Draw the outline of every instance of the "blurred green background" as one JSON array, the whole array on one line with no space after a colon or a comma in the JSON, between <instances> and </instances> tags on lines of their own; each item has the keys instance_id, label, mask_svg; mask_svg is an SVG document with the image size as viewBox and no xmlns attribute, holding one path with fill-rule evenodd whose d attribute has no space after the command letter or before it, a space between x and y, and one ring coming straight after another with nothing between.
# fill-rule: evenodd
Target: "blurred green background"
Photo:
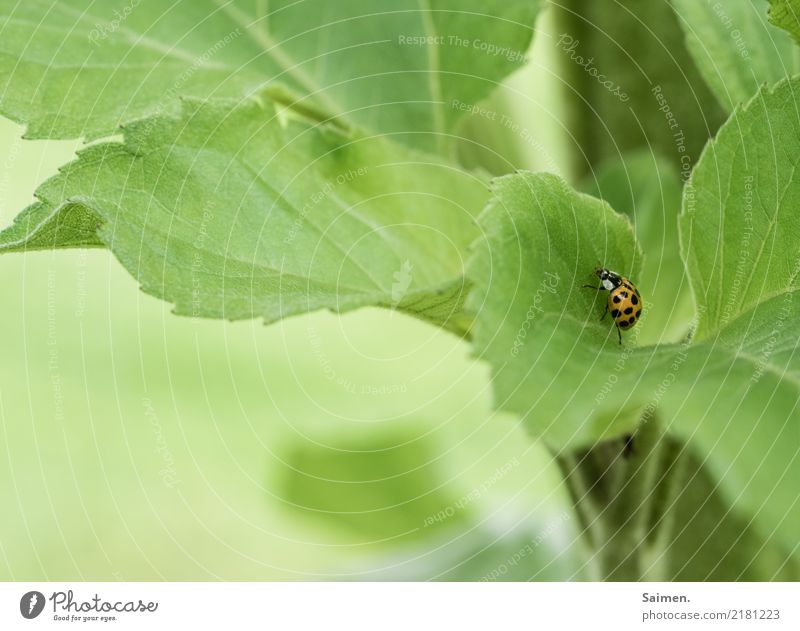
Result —
<instances>
[{"instance_id":1,"label":"blurred green background","mask_svg":"<svg viewBox=\"0 0 800 631\"><path fill-rule=\"evenodd\" d=\"M4 340L0 376L0 506L0 580L167 580L524 578L561 579L586 575L566 494L550 456L528 438L513 418L491 413L486 368L469 357L469 346L445 332L391 311L364 310L341 317L322 312L265 327L258 321L230 323L172 316L170 306L140 292L136 283L107 251L73 251L4 255L0 267ZM0 124L0 218L5 226L27 202L36 185L72 156L76 143L21 141L22 128L5 121Z\"/></svg>"}]
</instances>

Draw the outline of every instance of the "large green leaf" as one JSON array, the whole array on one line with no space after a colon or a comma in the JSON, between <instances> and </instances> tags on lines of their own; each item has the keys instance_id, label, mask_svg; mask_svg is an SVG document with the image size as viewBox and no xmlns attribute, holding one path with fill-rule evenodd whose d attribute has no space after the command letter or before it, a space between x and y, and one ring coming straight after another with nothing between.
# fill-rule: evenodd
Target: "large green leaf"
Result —
<instances>
[{"instance_id":1,"label":"large green leaf","mask_svg":"<svg viewBox=\"0 0 800 631\"><path fill-rule=\"evenodd\" d=\"M685 189L681 226L682 244L699 313L698 338L704 339L693 359L699 371L696 383L686 384L692 408L675 396L675 430L698 445L730 499L746 508L793 547L800 522L800 504L796 482L800 475L800 355L796 352L800 335L800 295L797 282L800 266L797 245L800 234L800 182L795 169L800 157L800 114L796 106L800 82L793 80L760 91L744 108L736 112L707 147Z\"/></svg>"},{"instance_id":2,"label":"large green leaf","mask_svg":"<svg viewBox=\"0 0 800 631\"><path fill-rule=\"evenodd\" d=\"M382 138L344 135L332 127L319 128L277 113L273 106L253 99L241 104L186 101L181 118L160 117L132 124L125 129L125 142L93 145L37 191L41 201L28 209L0 239L0 250L82 245L96 238L109 247L147 292L174 303L178 314L236 319L260 316L270 321L293 314L323 308L342 310L373 304L394 307L457 330L464 327L450 317L460 315L464 291L462 276L467 246L477 234L473 219L488 197L484 182L466 172Z\"/></svg>"},{"instance_id":3,"label":"large green leaf","mask_svg":"<svg viewBox=\"0 0 800 631\"><path fill-rule=\"evenodd\" d=\"M647 399L626 397L611 401L594 400L618 361L623 352L609 318L599 323L606 295L580 286L598 281L593 272L598 262L637 280L642 259L630 222L599 200L573 191L555 175L524 173L494 180L493 198L480 220L484 237L478 242L467 275L474 284L467 307L477 315L473 330L476 356L490 362L496 406L521 415L531 428L556 448L583 445L630 428ZM643 288L645 302L649 297Z\"/></svg>"},{"instance_id":4,"label":"large green leaf","mask_svg":"<svg viewBox=\"0 0 800 631\"><path fill-rule=\"evenodd\" d=\"M772 84L791 74L794 67L794 45L787 33L767 22L768 0L717 0L713 2L690 0L672 0L686 36L687 47L704 78L713 91L720 104L729 112L738 104L747 101L765 83Z\"/></svg>"},{"instance_id":5,"label":"large green leaf","mask_svg":"<svg viewBox=\"0 0 800 631\"><path fill-rule=\"evenodd\" d=\"M677 488L672 499L664 506L665 514L658 515L657 523L649 524L649 530L655 541L648 557L644 561L646 571L653 580L687 581L729 581L798 580L800 576L800 557L792 555L792 545L781 545L775 537L761 536L748 517L731 510L730 504L719 495L717 482L712 480L696 454L690 452L684 447L676 447L678 457L671 463L672 469L663 479L668 483L670 474L677 476Z\"/></svg>"},{"instance_id":6,"label":"large green leaf","mask_svg":"<svg viewBox=\"0 0 800 631\"><path fill-rule=\"evenodd\" d=\"M6 3L0 13L0 77L0 112L27 125L28 138L100 137L114 133L120 125L149 115L177 113L179 96L239 98L269 85L274 97L318 109L321 116L330 115L383 132L402 132L407 142L425 148L441 147L461 111L453 102L472 103L486 96L498 81L523 63L539 4L534 0L396 0L376 6L372 1L276 0L269 3L250 0L181 0L166 5L156 0L114 0L100 3L89 0L32 0L21 3Z\"/></svg>"},{"instance_id":7,"label":"large green leaf","mask_svg":"<svg viewBox=\"0 0 800 631\"><path fill-rule=\"evenodd\" d=\"M785 81L773 89L764 89L726 123L715 140L708 144L686 187L681 225L682 243L697 303L702 310L698 330L699 336L710 337L735 318L762 303L796 289L799 268L797 241L800 234L800 178L795 174L800 155L800 115L797 108L798 81Z\"/></svg>"},{"instance_id":8,"label":"large green leaf","mask_svg":"<svg viewBox=\"0 0 800 631\"><path fill-rule=\"evenodd\" d=\"M530 429L557 450L591 445L601 439L634 431L640 417L649 419L655 409L664 427L692 445L719 484L722 496L741 514L753 519L766 539L775 535L790 551L795 545L800 516L796 479L800 476L800 362L797 353L800 294L796 291L798 222L794 170L797 160L798 114L791 98L797 83L788 81L773 92L766 90L729 122L705 154L685 193L681 235L700 318L689 326L698 333L679 344L637 347L637 329L631 330L620 348L610 322L597 323L606 296L580 287L592 281L592 269L598 261L639 281L639 257L629 224L600 201L574 193L553 176L521 174L496 180L492 202L480 219L484 237L478 242L467 274L475 287L468 304L475 314L475 355L490 362L496 406L520 414ZM753 229L748 242L753 253L738 291L732 276L745 225L743 177L753 173ZM640 282L647 317L652 287ZM733 304L723 321L723 306Z\"/></svg>"}]
</instances>

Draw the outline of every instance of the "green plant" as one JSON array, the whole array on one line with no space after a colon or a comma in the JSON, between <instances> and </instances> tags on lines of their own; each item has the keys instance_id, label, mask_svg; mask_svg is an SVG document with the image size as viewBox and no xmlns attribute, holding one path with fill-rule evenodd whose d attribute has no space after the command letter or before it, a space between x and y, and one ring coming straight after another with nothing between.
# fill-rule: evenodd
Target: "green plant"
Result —
<instances>
[{"instance_id":1,"label":"green plant","mask_svg":"<svg viewBox=\"0 0 800 631\"><path fill-rule=\"evenodd\" d=\"M556 457L571 492L596 576L613 579L798 578L800 367L797 357L798 277L800 118L792 69L798 54L789 36L767 21L767 3L717 2L724 14L709 15L706 5L679 0L621 14L649 26L648 11L681 24L693 62L694 112L669 85L682 68L657 67L665 81L629 78L631 105L597 79L589 64L554 50L573 94L564 97L575 138L568 180L553 174L513 171L529 138L518 126L500 124L496 140L479 140L504 106L494 87L522 66L541 3L527 0L397 2L378 13L357 2L252 3L186 2L167 9L153 0L103 8L105 18L86 11L92 3L72 1L33 2L3 10L1 113L26 125L26 138L82 138L94 142L35 192L37 198L0 237L0 252L92 246L109 249L147 292L174 304L176 314L198 317L275 320L321 308L342 312L369 305L396 309L469 339L477 359L489 365L496 409L513 413ZM595 294L581 290L599 261L635 280L647 300L644 318L619 347ZM613 68L616 42L593 36L591 20L570 4L547 7L553 20ZM607 112L612 137L625 151L621 158L599 140L582 102ZM795 36L797 3L775 1L773 21ZM716 131L697 161L693 152ZM721 108L729 118L716 132Z\"/></svg>"}]
</instances>

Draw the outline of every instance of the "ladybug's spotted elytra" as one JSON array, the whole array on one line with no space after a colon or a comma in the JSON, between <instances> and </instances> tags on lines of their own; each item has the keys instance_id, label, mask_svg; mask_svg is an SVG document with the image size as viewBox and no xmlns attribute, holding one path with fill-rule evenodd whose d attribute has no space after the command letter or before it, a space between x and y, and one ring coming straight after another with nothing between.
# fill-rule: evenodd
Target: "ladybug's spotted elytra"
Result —
<instances>
[{"instance_id":1,"label":"ladybug's spotted elytra","mask_svg":"<svg viewBox=\"0 0 800 631\"><path fill-rule=\"evenodd\" d=\"M610 311L618 332L619 343L622 344L621 329L627 330L633 327L640 318L642 310L642 300L639 291L631 281L624 277L603 267L599 267L594 271L600 280L601 286L586 285L582 286L600 291L605 290L609 292L605 311L601 319L605 318L606 314Z\"/></svg>"}]
</instances>

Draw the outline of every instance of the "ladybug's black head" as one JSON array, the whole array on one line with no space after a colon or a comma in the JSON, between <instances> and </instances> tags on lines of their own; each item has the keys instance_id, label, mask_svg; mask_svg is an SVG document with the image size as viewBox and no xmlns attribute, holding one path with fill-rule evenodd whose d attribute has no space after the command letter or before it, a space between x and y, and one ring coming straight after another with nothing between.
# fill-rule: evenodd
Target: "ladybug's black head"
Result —
<instances>
[{"instance_id":1,"label":"ladybug's black head","mask_svg":"<svg viewBox=\"0 0 800 631\"><path fill-rule=\"evenodd\" d=\"M604 288L609 290L620 285L622 281L620 275L603 267L598 267L595 272Z\"/></svg>"},{"instance_id":2,"label":"ladybug's black head","mask_svg":"<svg viewBox=\"0 0 800 631\"><path fill-rule=\"evenodd\" d=\"M620 276L614 272L606 268L602 267L598 267L595 271L595 273L599 278L602 281L607 279L616 281L616 280L620 279Z\"/></svg>"}]
</instances>

